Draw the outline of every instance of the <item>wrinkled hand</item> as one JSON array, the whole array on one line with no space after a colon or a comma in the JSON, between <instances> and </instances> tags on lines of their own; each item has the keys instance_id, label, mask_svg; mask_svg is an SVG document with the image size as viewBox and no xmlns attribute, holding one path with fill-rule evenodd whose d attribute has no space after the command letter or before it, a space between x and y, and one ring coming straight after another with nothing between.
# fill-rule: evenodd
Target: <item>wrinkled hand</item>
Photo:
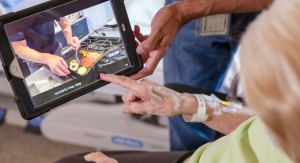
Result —
<instances>
[{"instance_id":1,"label":"wrinkled hand","mask_svg":"<svg viewBox=\"0 0 300 163\"><path fill-rule=\"evenodd\" d=\"M135 25L134 36L139 40L140 44L137 49L137 53L141 55L144 63L146 63L146 67L140 71L136 74L132 75L131 78L137 80L152 74L157 66L160 60L164 57L180 29L184 24L181 19L181 16L179 12L177 12L176 5L169 5L159 10L155 16L151 24L151 35L147 36L142 35L138 26Z\"/></svg>"},{"instance_id":2,"label":"wrinkled hand","mask_svg":"<svg viewBox=\"0 0 300 163\"><path fill-rule=\"evenodd\" d=\"M189 94L181 94L162 86L155 83L147 79L143 79L142 81L136 81L124 76L109 75L101 74L101 79L121 86L125 88L131 90L123 96L123 101L125 102L126 106L122 113L129 114L133 113L140 114L144 114L157 115L171 117L169 116L181 115L185 115L196 114L198 106L197 99L193 96Z\"/></svg>"},{"instance_id":3,"label":"wrinkled hand","mask_svg":"<svg viewBox=\"0 0 300 163\"><path fill-rule=\"evenodd\" d=\"M71 45L73 50L78 50L81 46L80 39L79 41L78 37L72 37L67 40L67 43L70 47Z\"/></svg>"},{"instance_id":4,"label":"wrinkled hand","mask_svg":"<svg viewBox=\"0 0 300 163\"><path fill-rule=\"evenodd\" d=\"M89 154L84 157L86 161L91 162L91 161L97 163L119 163L116 160L108 157L102 153L100 152L97 152Z\"/></svg>"},{"instance_id":5,"label":"wrinkled hand","mask_svg":"<svg viewBox=\"0 0 300 163\"><path fill-rule=\"evenodd\" d=\"M71 73L70 72L68 69L68 66L64 59L58 56L50 54L45 54L44 56L45 62L49 67L51 71L55 74L59 76L66 76Z\"/></svg>"}]
</instances>

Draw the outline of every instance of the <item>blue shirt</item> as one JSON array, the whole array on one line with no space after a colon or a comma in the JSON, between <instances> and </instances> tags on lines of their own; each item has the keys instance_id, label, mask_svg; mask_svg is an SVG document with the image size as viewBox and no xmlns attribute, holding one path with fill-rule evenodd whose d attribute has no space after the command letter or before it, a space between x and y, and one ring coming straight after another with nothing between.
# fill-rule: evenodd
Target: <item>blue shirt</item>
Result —
<instances>
[{"instance_id":1,"label":"blue shirt","mask_svg":"<svg viewBox=\"0 0 300 163\"><path fill-rule=\"evenodd\" d=\"M42 53L47 53L54 54L58 48L59 44L55 37L55 32L54 21L51 21L32 28L9 36L11 42L16 42L26 40L27 44L28 47Z\"/></svg>"},{"instance_id":2,"label":"blue shirt","mask_svg":"<svg viewBox=\"0 0 300 163\"><path fill-rule=\"evenodd\" d=\"M46 23L18 33L10 36L10 41L15 42L25 40L27 41L27 46L39 52L48 53L54 54L57 49L59 45L55 38L55 34L54 21L53 21ZM0 0L0 3L4 6L7 11L8 12L9 12L13 11L13 7L25 0Z\"/></svg>"}]
</instances>

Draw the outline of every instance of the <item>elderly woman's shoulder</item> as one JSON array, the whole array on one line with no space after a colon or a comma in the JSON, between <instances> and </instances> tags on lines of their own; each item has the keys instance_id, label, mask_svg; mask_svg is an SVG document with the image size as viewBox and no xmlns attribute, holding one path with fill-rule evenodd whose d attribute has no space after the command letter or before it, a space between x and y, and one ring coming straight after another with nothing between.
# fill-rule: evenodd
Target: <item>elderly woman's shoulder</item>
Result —
<instances>
[{"instance_id":1,"label":"elderly woman's shoulder","mask_svg":"<svg viewBox=\"0 0 300 163\"><path fill-rule=\"evenodd\" d=\"M198 149L191 158L190 162L206 163L207 162L220 162L221 159L223 161L221 162L240 163L293 163L286 154L279 149L271 139L270 135L266 129L263 123L260 119L256 117L252 117L239 126L235 131L228 135L212 143L207 144Z\"/></svg>"},{"instance_id":2,"label":"elderly woman's shoulder","mask_svg":"<svg viewBox=\"0 0 300 163\"><path fill-rule=\"evenodd\" d=\"M267 128L264 124L263 121L256 117L253 117L243 124L248 123L249 127L247 133L244 133L244 137L247 137L250 146L253 152L256 157L258 162L262 162L283 163L293 163L293 161L280 149L272 135L272 134Z\"/></svg>"}]
</instances>

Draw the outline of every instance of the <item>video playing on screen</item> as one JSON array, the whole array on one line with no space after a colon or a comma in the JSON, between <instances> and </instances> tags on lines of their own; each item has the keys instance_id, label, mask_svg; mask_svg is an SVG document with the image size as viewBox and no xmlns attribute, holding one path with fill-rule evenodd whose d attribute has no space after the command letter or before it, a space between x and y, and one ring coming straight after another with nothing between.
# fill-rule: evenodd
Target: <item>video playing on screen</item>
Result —
<instances>
[{"instance_id":1,"label":"video playing on screen","mask_svg":"<svg viewBox=\"0 0 300 163\"><path fill-rule=\"evenodd\" d=\"M62 95L66 94L100 80L99 75L100 72L111 73L117 73L131 66L127 54L123 40L120 35L119 29L110 1L106 1L92 7L63 16L57 17L49 21L41 23L41 20L45 20L45 13L35 15L35 19L30 27L25 30L19 31L15 30L23 25L24 20L20 21L16 21L6 25L5 27L7 31L11 44L18 59L30 94L35 105L41 105ZM30 18L25 18L30 22Z\"/></svg>"}]
</instances>

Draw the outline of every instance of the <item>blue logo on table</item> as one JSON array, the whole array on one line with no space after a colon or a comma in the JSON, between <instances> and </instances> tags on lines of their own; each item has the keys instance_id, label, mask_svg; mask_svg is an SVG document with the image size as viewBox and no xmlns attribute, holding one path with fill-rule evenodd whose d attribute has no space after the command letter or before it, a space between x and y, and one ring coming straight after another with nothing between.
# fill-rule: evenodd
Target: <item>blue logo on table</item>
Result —
<instances>
[{"instance_id":1,"label":"blue logo on table","mask_svg":"<svg viewBox=\"0 0 300 163\"><path fill-rule=\"evenodd\" d=\"M115 144L129 147L136 148L141 148L143 147L143 143L141 141L127 138L117 136L113 136L115 137L112 137L112 142Z\"/></svg>"}]
</instances>

